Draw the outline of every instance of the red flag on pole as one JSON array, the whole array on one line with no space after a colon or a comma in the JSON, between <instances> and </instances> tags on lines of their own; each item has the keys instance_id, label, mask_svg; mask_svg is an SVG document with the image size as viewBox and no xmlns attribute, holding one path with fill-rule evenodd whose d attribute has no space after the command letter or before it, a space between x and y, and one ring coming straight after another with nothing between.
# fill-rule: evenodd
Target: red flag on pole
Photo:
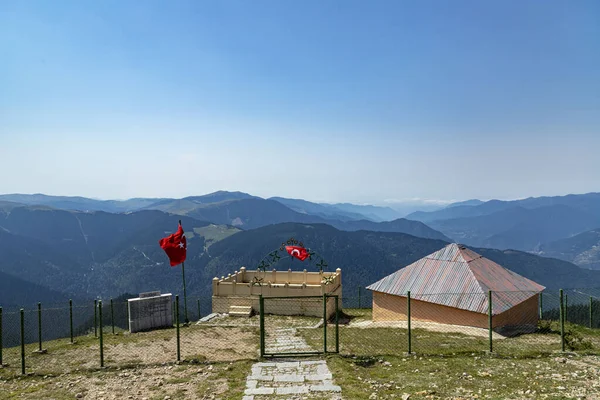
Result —
<instances>
[{"instance_id":1,"label":"red flag on pole","mask_svg":"<svg viewBox=\"0 0 600 400\"><path fill-rule=\"evenodd\" d=\"M289 254L293 257L294 257L302 261L303 261L310 256L306 248L298 246L286 246L285 248L288 253Z\"/></svg>"},{"instance_id":2,"label":"red flag on pole","mask_svg":"<svg viewBox=\"0 0 600 400\"><path fill-rule=\"evenodd\" d=\"M161 247L166 253L170 260L170 264L172 267L182 263L186 260L186 254L187 244L183 229L180 223L177 232L159 240L159 243Z\"/></svg>"}]
</instances>

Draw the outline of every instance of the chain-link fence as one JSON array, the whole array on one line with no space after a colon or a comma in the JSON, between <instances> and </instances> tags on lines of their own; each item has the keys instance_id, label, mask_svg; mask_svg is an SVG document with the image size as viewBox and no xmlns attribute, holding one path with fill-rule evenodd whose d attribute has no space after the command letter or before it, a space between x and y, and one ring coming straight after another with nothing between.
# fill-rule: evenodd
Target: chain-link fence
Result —
<instances>
[{"instance_id":1,"label":"chain-link fence","mask_svg":"<svg viewBox=\"0 0 600 400\"><path fill-rule=\"evenodd\" d=\"M328 321L335 315L339 305L336 301L337 296L311 296L307 297L284 297L262 298L259 310L263 316L261 320L261 356L284 356L320 354L328 351L334 341L329 338L329 348L327 326L323 321Z\"/></svg>"},{"instance_id":2,"label":"chain-link fence","mask_svg":"<svg viewBox=\"0 0 600 400\"><path fill-rule=\"evenodd\" d=\"M0 309L0 363L3 373L14 374L30 373L43 375L98 368L102 366L113 367L162 364L182 360L193 362L212 361L230 361L258 358L259 333L258 322L253 327L249 321L238 321L244 323L226 324L222 321L199 323L201 317L211 313L210 297L189 299L187 311L182 300L177 308L177 301L172 302L172 323L162 329L135 333L129 333L129 308L127 300L92 301L81 304L70 302L49 305L39 304L21 309ZM185 322L186 311L189 319Z\"/></svg>"},{"instance_id":3,"label":"chain-link fence","mask_svg":"<svg viewBox=\"0 0 600 400\"><path fill-rule=\"evenodd\" d=\"M344 322L340 331L340 353L367 356L394 355L411 352L423 354L440 355L472 354L491 351L495 354L511 356L534 356L566 351L600 354L600 306L600 289L575 289L538 292L439 293L434 294L406 293L400 296L373 292L370 303L365 302L364 292L358 289L349 292L360 293L362 297L343 297L344 308L340 319ZM361 308L351 307L360 304Z\"/></svg>"},{"instance_id":4,"label":"chain-link fence","mask_svg":"<svg viewBox=\"0 0 600 400\"><path fill-rule=\"evenodd\" d=\"M357 289L345 296L268 298L251 298L247 304L239 306L239 317L228 307L223 310L209 298L188 299L187 310L182 302L173 301L172 315L176 318L163 329L129 334L129 308L126 300L115 300L47 305L37 304L22 310L13 308L0 310L0 361L4 373L57 374L76 370L135 365L163 364L180 360L191 362L255 360L263 356L320 354L327 353L372 357L410 353L440 355L490 353L509 356L538 356L570 351L600 355L600 289L573 289L541 292L439 293L435 294L409 293L400 296Z\"/></svg>"}]
</instances>

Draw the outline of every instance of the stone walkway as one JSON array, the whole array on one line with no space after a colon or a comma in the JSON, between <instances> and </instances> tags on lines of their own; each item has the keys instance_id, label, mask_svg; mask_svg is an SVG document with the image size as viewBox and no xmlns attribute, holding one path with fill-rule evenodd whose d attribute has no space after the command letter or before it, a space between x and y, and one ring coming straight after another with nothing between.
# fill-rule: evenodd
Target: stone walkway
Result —
<instances>
[{"instance_id":1,"label":"stone walkway","mask_svg":"<svg viewBox=\"0 0 600 400\"><path fill-rule=\"evenodd\" d=\"M341 388L333 384L332 375L324 360L303 361L279 360L271 362L260 362L252 365L252 372L247 378L245 394L242 400L257 400L282 398L289 399L308 399L315 397L341 400ZM295 328L276 330L266 338L266 349L268 353L302 352L313 351L303 338L298 336Z\"/></svg>"},{"instance_id":2,"label":"stone walkway","mask_svg":"<svg viewBox=\"0 0 600 400\"><path fill-rule=\"evenodd\" d=\"M267 331L267 335L265 339L265 350L266 354L297 352L307 352L314 351L301 336L297 336L297 328L289 328L285 329L277 329L271 333Z\"/></svg>"},{"instance_id":3,"label":"stone walkway","mask_svg":"<svg viewBox=\"0 0 600 400\"><path fill-rule=\"evenodd\" d=\"M341 399L341 388L333 384L332 375L324 360L316 361L281 361L256 363L252 367L252 373L247 378L247 386L243 400L257 400L277 398L283 395L286 399L291 398L305 399L311 398L311 395L326 395L330 399Z\"/></svg>"}]
</instances>

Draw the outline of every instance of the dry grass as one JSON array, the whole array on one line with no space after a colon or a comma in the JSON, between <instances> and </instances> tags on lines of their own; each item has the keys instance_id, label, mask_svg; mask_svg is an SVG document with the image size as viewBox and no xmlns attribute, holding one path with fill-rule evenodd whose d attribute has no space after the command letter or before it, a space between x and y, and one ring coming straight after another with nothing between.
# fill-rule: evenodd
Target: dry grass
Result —
<instances>
[{"instance_id":1,"label":"dry grass","mask_svg":"<svg viewBox=\"0 0 600 400\"><path fill-rule=\"evenodd\" d=\"M418 328L412 330L412 355L408 355L408 331L402 328L388 327L355 327L357 322L369 320L369 310L350 310L343 320L351 324L340 326L340 355L327 358L337 385L341 385L345 399L375 399L400 398L404 393L411 394L410 399L538 399L580 398L600 399L600 358L596 355L600 348L600 332L572 325L566 327L572 338L582 338L575 345L583 346L580 355L560 353L560 337L555 323L542 324L542 332L494 341L494 353L488 354L489 345L488 338L451 331L443 332ZM257 357L259 340L258 317L247 318L221 318L215 323L193 325L181 328L181 354L184 364L176 365L175 328L136 334L105 334L104 356L106 368L99 369L99 340L91 336L77 337L74 346L64 339L43 343L48 354L34 354L38 344L26 345L26 366L29 376L20 376L20 347L4 349L4 362L10 365L0 369L0 399L26 398L31 399L73 399L78 392L87 399L116 399L130 396L134 399L182 399L186 398L215 399L241 398L246 376ZM267 334L281 328L296 327L298 332L315 350L323 347L323 328L309 328L319 323L319 318L278 316L265 316ZM328 350L334 351L335 326L331 322L328 326Z\"/></svg>"},{"instance_id":2,"label":"dry grass","mask_svg":"<svg viewBox=\"0 0 600 400\"><path fill-rule=\"evenodd\" d=\"M0 378L0 399L26 398L31 399L74 399L78 395L85 399L134 399L161 400L168 396L173 399L241 399L245 385L245 378L252 363L248 361L239 361L234 363L164 365L118 369L114 368L94 371L81 371L58 375L34 375L23 377Z\"/></svg>"},{"instance_id":3,"label":"dry grass","mask_svg":"<svg viewBox=\"0 0 600 400\"><path fill-rule=\"evenodd\" d=\"M358 357L330 357L327 362L337 383L342 387L344 398L351 399L399 399L405 394L410 395L410 400L427 399L600 399L599 366L600 359L594 356L543 357L530 359L499 358L490 356L477 356L460 355L451 357L430 356L393 356L380 358Z\"/></svg>"},{"instance_id":4,"label":"dry grass","mask_svg":"<svg viewBox=\"0 0 600 400\"><path fill-rule=\"evenodd\" d=\"M258 353L258 328L248 327L209 327L192 325L188 327L182 327L180 331L181 356L182 360L214 361L213 362L257 359ZM111 335L110 333L104 333L104 366L150 365L177 361L176 329L164 329L145 333ZM92 336L77 336L75 344L70 344L68 338L44 342L43 347L47 350L47 354L36 354L37 344L26 345L26 372L40 375L70 372L81 370L89 370L100 367L100 352L99 339ZM21 373L20 347L13 347L4 350L4 363L9 365L2 368L0 376L17 375Z\"/></svg>"}]
</instances>

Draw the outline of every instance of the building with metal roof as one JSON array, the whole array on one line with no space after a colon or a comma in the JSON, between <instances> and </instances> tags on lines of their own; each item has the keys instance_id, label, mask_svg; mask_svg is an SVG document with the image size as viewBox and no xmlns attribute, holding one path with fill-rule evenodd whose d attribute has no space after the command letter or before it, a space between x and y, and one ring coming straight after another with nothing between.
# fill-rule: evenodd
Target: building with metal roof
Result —
<instances>
[{"instance_id":1,"label":"building with metal roof","mask_svg":"<svg viewBox=\"0 0 600 400\"><path fill-rule=\"evenodd\" d=\"M537 283L515 273L461 245L453 243L389 275L367 287L373 294L373 319L377 321L406 319L407 295L410 290L411 297L411 319L451 324L484 327L488 327L489 295L491 291L493 327L537 325L539 295L545 288Z\"/></svg>"}]
</instances>

